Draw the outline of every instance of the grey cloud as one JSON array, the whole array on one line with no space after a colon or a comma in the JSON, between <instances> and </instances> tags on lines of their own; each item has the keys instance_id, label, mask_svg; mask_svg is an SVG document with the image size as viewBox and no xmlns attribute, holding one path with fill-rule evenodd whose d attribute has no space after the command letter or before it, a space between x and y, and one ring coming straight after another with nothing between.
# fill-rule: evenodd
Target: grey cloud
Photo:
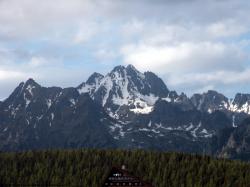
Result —
<instances>
[{"instance_id":1,"label":"grey cloud","mask_svg":"<svg viewBox=\"0 0 250 187\"><path fill-rule=\"evenodd\" d=\"M131 0L52 0L35 1L31 0L1 0L0 5L0 70L27 72L31 71L36 74L17 78L13 78L0 83L1 94L5 95L24 77L33 76L46 85L56 85L69 86L80 82L97 67L104 67L103 63L96 63L95 61L105 62L109 68L114 65L121 63L133 63L143 70L152 70L164 77L166 81L171 87L179 90L183 87L188 92L212 88L229 90L230 86L232 91L226 91L231 93L238 89L244 92L243 85L247 85L248 77L245 70L249 63L248 51L249 43L244 37L249 33L250 23L249 15L250 3L243 0L160 0L141 0L137 1ZM198 80L207 76L212 76L219 71L225 71L231 76L239 77L234 83L228 79L224 82L217 79L210 79L202 82ZM78 61L76 68L68 69L70 63ZM85 59L82 54L89 53L86 57L93 55L93 59ZM182 77L186 81L180 81L178 77ZM93 68L89 68L91 63L93 63ZM55 70L57 75L52 75ZM88 68L84 72L87 63ZM238 75L244 73L244 77ZM131 50L127 49L132 46Z\"/></svg>"},{"instance_id":2,"label":"grey cloud","mask_svg":"<svg viewBox=\"0 0 250 187\"><path fill-rule=\"evenodd\" d=\"M183 1L185 0L171 1L162 1L164 0L152 1L147 0L141 1L120 1L109 0L105 1L77 0L70 1L64 0L44 1L22 0L3 0L0 4L0 34L1 38L12 38L16 39L22 37L27 38L36 37L38 33L41 37L46 32L53 30L55 32L60 32L61 29L71 28L78 24L86 21L99 19L116 20L122 21L134 18L142 20L153 20L157 22L170 23L197 23L201 24L215 22L219 20L232 19L242 19L246 21L250 4L246 2L229 0L230 1L203 0Z\"/></svg>"}]
</instances>

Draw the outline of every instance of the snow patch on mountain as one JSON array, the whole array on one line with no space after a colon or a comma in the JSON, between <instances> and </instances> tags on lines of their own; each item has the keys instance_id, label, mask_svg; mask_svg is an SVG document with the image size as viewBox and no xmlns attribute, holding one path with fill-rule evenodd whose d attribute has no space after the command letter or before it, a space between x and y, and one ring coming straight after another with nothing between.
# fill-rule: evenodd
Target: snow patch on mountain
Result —
<instances>
[{"instance_id":1,"label":"snow patch on mountain","mask_svg":"<svg viewBox=\"0 0 250 187\"><path fill-rule=\"evenodd\" d=\"M27 108L31 101L26 95L25 91L24 93L24 97L25 103L25 108Z\"/></svg>"},{"instance_id":2,"label":"snow patch on mountain","mask_svg":"<svg viewBox=\"0 0 250 187\"><path fill-rule=\"evenodd\" d=\"M50 108L52 104L52 100L51 99L47 99L46 102L48 109Z\"/></svg>"},{"instance_id":3,"label":"snow patch on mountain","mask_svg":"<svg viewBox=\"0 0 250 187\"><path fill-rule=\"evenodd\" d=\"M191 124L187 127L186 128L185 130L189 131L190 130L194 128L194 127L193 123L189 123Z\"/></svg>"},{"instance_id":4,"label":"snow patch on mountain","mask_svg":"<svg viewBox=\"0 0 250 187\"><path fill-rule=\"evenodd\" d=\"M100 97L100 93L102 98L101 103L104 108L108 101L108 105L112 104L118 106L128 106L130 111L139 114L147 114L153 111L153 105L160 98L151 93L147 94L143 94L138 90L145 89L145 83L148 87L150 86L145 80L145 75L140 72L130 65L126 68L122 66L118 66L110 73L103 77L96 74L95 75L98 79L95 81L93 81L93 76L91 79L91 84L83 83L80 87L79 85L78 91L80 94L84 93L88 93L94 99L96 97ZM111 111L109 113L111 117L117 118L117 111Z\"/></svg>"},{"instance_id":5,"label":"snow patch on mountain","mask_svg":"<svg viewBox=\"0 0 250 187\"><path fill-rule=\"evenodd\" d=\"M29 92L31 96L33 96L33 92L32 91L35 87L36 86L28 85L26 89L27 91L28 89L28 93Z\"/></svg>"},{"instance_id":6,"label":"snow patch on mountain","mask_svg":"<svg viewBox=\"0 0 250 187\"><path fill-rule=\"evenodd\" d=\"M74 106L76 103L75 99L71 98L69 101L71 102L71 106Z\"/></svg>"},{"instance_id":7,"label":"snow patch on mountain","mask_svg":"<svg viewBox=\"0 0 250 187\"><path fill-rule=\"evenodd\" d=\"M191 133L193 137L197 137L197 131L201 126L201 121L198 126L194 129L191 131Z\"/></svg>"},{"instance_id":8,"label":"snow patch on mountain","mask_svg":"<svg viewBox=\"0 0 250 187\"><path fill-rule=\"evenodd\" d=\"M119 139L120 137L124 137L125 135L125 131L123 131L123 125L115 123L116 124L114 124L110 126L109 125L110 131L112 134L113 132L118 131L118 135L114 136L114 139Z\"/></svg>"},{"instance_id":9,"label":"snow patch on mountain","mask_svg":"<svg viewBox=\"0 0 250 187\"><path fill-rule=\"evenodd\" d=\"M235 124L235 115L233 115L232 118L232 127L234 127L234 128L238 126Z\"/></svg>"},{"instance_id":10,"label":"snow patch on mountain","mask_svg":"<svg viewBox=\"0 0 250 187\"><path fill-rule=\"evenodd\" d=\"M106 109L108 110L108 114L111 118L115 119L119 119L119 115L116 113L112 113L114 112L110 111L110 108Z\"/></svg>"},{"instance_id":11,"label":"snow patch on mountain","mask_svg":"<svg viewBox=\"0 0 250 187\"><path fill-rule=\"evenodd\" d=\"M155 104L155 103L159 98L160 97L156 97L154 94L144 95L139 94L139 98L142 98L145 102L146 100L147 104L151 105L151 106Z\"/></svg>"},{"instance_id":12,"label":"snow patch on mountain","mask_svg":"<svg viewBox=\"0 0 250 187\"><path fill-rule=\"evenodd\" d=\"M110 94L110 92L113 86L113 83L111 77L108 76L104 78L101 82L99 86L100 88L100 85L104 85L105 90L105 94L103 98L102 105L102 106L106 106L105 105ZM98 91L98 88L97 89Z\"/></svg>"},{"instance_id":13,"label":"snow patch on mountain","mask_svg":"<svg viewBox=\"0 0 250 187\"><path fill-rule=\"evenodd\" d=\"M239 113L244 112L242 113L250 114L250 101L248 101L242 105L241 106L233 102L230 103L228 110L232 111L233 112Z\"/></svg>"},{"instance_id":14,"label":"snow patch on mountain","mask_svg":"<svg viewBox=\"0 0 250 187\"><path fill-rule=\"evenodd\" d=\"M43 117L43 115L41 115L37 117L37 121L40 121Z\"/></svg>"},{"instance_id":15,"label":"snow patch on mountain","mask_svg":"<svg viewBox=\"0 0 250 187\"><path fill-rule=\"evenodd\" d=\"M54 115L55 117L54 113L51 113L51 119L53 122L54 119Z\"/></svg>"},{"instance_id":16,"label":"snow patch on mountain","mask_svg":"<svg viewBox=\"0 0 250 187\"><path fill-rule=\"evenodd\" d=\"M121 90L121 95L120 97L118 93L114 94L112 99L114 104L121 106L124 105L128 105L131 98L132 97L128 90L128 86L129 82L127 76L126 71L123 71L124 75L124 78L119 74L116 72L113 74L115 75L114 80L116 87L116 88Z\"/></svg>"},{"instance_id":17,"label":"snow patch on mountain","mask_svg":"<svg viewBox=\"0 0 250 187\"><path fill-rule=\"evenodd\" d=\"M209 133L206 129L201 129L203 130L199 133L201 134L200 137L202 137L209 138L213 136L213 133Z\"/></svg>"},{"instance_id":18,"label":"snow patch on mountain","mask_svg":"<svg viewBox=\"0 0 250 187\"><path fill-rule=\"evenodd\" d=\"M168 102L171 102L171 98L169 97L165 97L167 98L162 98L162 100L164 100Z\"/></svg>"},{"instance_id":19,"label":"snow patch on mountain","mask_svg":"<svg viewBox=\"0 0 250 187\"><path fill-rule=\"evenodd\" d=\"M89 85L84 83L79 89L78 87L78 91L80 94L87 93L91 93L92 90L95 90L95 85Z\"/></svg>"},{"instance_id":20,"label":"snow patch on mountain","mask_svg":"<svg viewBox=\"0 0 250 187\"><path fill-rule=\"evenodd\" d=\"M133 102L133 103L135 107L135 108L129 110L137 114L147 114L151 112L152 112L154 107L152 105L150 106L147 102L143 101L138 98Z\"/></svg>"}]
</instances>

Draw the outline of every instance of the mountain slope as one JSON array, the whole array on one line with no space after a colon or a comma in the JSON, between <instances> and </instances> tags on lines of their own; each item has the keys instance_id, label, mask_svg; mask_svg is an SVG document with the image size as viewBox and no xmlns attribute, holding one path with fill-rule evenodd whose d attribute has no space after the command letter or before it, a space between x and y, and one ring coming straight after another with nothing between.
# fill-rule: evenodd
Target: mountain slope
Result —
<instances>
[{"instance_id":1,"label":"mountain slope","mask_svg":"<svg viewBox=\"0 0 250 187\"><path fill-rule=\"evenodd\" d=\"M142 73L137 70L131 65L127 66L128 67L120 66L116 67L109 73L105 76L95 73L90 78L86 83L82 83L78 88L80 93L89 93L92 98L104 106L105 110L110 112L110 115L118 118L122 117L123 111L137 113L148 113L152 111L152 107L157 99L160 97L165 97L169 94L169 90L161 79L151 72Z\"/></svg>"},{"instance_id":2,"label":"mountain slope","mask_svg":"<svg viewBox=\"0 0 250 187\"><path fill-rule=\"evenodd\" d=\"M250 118L247 118L247 119L243 121L241 125L237 128L232 130L231 133L228 134L224 142L223 146L221 150L218 154L221 157L235 159L250 160Z\"/></svg>"},{"instance_id":3,"label":"mountain slope","mask_svg":"<svg viewBox=\"0 0 250 187\"><path fill-rule=\"evenodd\" d=\"M35 149L59 147L113 147L112 139L108 133L106 125L108 118L100 105L94 102L87 94L80 95L76 88L69 88L63 89L54 87L50 88L43 88L34 81L30 79L25 83L21 83L3 104L0 118L1 122L0 131L0 137L1 141L0 146L0 150L16 150Z\"/></svg>"},{"instance_id":4,"label":"mountain slope","mask_svg":"<svg viewBox=\"0 0 250 187\"><path fill-rule=\"evenodd\" d=\"M159 77L151 72L140 73L132 64L126 67L118 66L105 75L95 72L84 82L75 88L43 87L31 79L21 83L6 100L0 103L0 150L17 150L59 148L92 147L138 149L136 148L212 154L219 155L231 132L241 128L242 121L249 117L250 96L246 94L237 94L234 99L229 99L222 94L212 90L201 94L195 94L189 98L185 93L179 94L175 91L171 91ZM214 146L210 142L215 142Z\"/></svg>"}]
</instances>

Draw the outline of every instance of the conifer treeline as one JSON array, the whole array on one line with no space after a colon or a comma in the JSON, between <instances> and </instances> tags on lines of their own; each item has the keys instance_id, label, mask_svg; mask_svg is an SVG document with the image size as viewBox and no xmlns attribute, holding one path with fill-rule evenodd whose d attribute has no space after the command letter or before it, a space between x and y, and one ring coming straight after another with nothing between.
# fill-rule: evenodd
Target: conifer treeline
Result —
<instances>
[{"instance_id":1,"label":"conifer treeline","mask_svg":"<svg viewBox=\"0 0 250 187\"><path fill-rule=\"evenodd\" d=\"M177 153L167 153L153 152L138 150L133 151L117 150L88 150L71 150L31 151L19 153L0 153L0 186L10 185L15 186L21 185L44 186L56 185L65 186L73 186L100 187L112 166L120 166L125 164L130 172L136 176L140 177L144 180L150 182L156 187L164 187L168 186L175 187L206 187L225 186L229 187L242 186L250 186L250 164L238 161L234 161L218 159L214 159L207 156L202 156Z\"/></svg>"}]
</instances>

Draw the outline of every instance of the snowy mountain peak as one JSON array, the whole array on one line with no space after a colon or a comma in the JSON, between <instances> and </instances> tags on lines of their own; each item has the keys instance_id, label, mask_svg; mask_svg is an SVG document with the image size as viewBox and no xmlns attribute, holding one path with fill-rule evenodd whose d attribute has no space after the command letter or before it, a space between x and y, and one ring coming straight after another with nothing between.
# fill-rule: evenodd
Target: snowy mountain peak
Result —
<instances>
[{"instance_id":1,"label":"snowy mountain peak","mask_svg":"<svg viewBox=\"0 0 250 187\"><path fill-rule=\"evenodd\" d=\"M88 81L87 79L86 84L90 85L99 84L100 80L104 77L102 74L95 72L88 78Z\"/></svg>"},{"instance_id":2,"label":"snowy mountain peak","mask_svg":"<svg viewBox=\"0 0 250 187\"><path fill-rule=\"evenodd\" d=\"M129 64L128 66L127 64L126 70L128 73L129 74L136 74L142 78L145 78L143 74L144 73L142 73L133 66L134 65Z\"/></svg>"},{"instance_id":3,"label":"snowy mountain peak","mask_svg":"<svg viewBox=\"0 0 250 187\"><path fill-rule=\"evenodd\" d=\"M233 112L239 113L243 113L250 114L250 94L245 94L237 93L234 99L232 101L231 99L230 105L228 109Z\"/></svg>"},{"instance_id":4,"label":"snowy mountain peak","mask_svg":"<svg viewBox=\"0 0 250 187\"><path fill-rule=\"evenodd\" d=\"M35 90L41 88L41 86L32 79L29 79L25 82L21 82L19 85L13 92L7 100L8 101L18 100L20 97L24 99L24 100L28 100L29 98L29 100L33 97L34 93Z\"/></svg>"},{"instance_id":5,"label":"snowy mountain peak","mask_svg":"<svg viewBox=\"0 0 250 187\"><path fill-rule=\"evenodd\" d=\"M225 111L250 114L250 94L237 94L233 101L229 101L229 99L222 94L213 90L209 90L202 94L195 94L190 98L183 93L179 95L174 91L170 91L165 84L162 79L155 74L149 71L143 73L137 70L132 64L125 67L120 65L115 67L113 70L104 76L98 73L92 74L86 82L81 84L77 89L80 94L84 93L88 93L91 98L103 106L106 110L110 112L111 116L116 116L117 119L122 113L127 115L131 112L136 114L141 113L149 113L153 111L155 103L158 99L161 99L179 106L183 110L191 110L196 109L202 112L211 113L218 111Z\"/></svg>"},{"instance_id":6,"label":"snowy mountain peak","mask_svg":"<svg viewBox=\"0 0 250 187\"><path fill-rule=\"evenodd\" d=\"M144 73L146 82L150 85L150 92L160 97L167 97L169 93L169 90L161 78L160 78L155 74L152 72L151 72L148 71Z\"/></svg>"},{"instance_id":7,"label":"snowy mountain peak","mask_svg":"<svg viewBox=\"0 0 250 187\"><path fill-rule=\"evenodd\" d=\"M116 72L120 73L124 71L126 68L124 66L120 65L115 67L114 67L112 71L111 72L111 73Z\"/></svg>"},{"instance_id":8,"label":"snowy mountain peak","mask_svg":"<svg viewBox=\"0 0 250 187\"><path fill-rule=\"evenodd\" d=\"M89 93L92 99L98 102L108 110L114 113L119 113L120 107L127 108L126 110L130 111L134 113L148 113L153 110L153 106L159 97L167 96L169 91L164 83L161 79L151 72L142 73L137 70L134 66L130 65L126 67L120 65L115 67L112 71L104 76L96 73L91 76L86 83L82 83L78 88L79 93Z\"/></svg>"},{"instance_id":9,"label":"snowy mountain peak","mask_svg":"<svg viewBox=\"0 0 250 187\"><path fill-rule=\"evenodd\" d=\"M241 106L248 102L250 102L250 94L247 94L237 93L233 101L233 103L238 105Z\"/></svg>"},{"instance_id":10,"label":"snowy mountain peak","mask_svg":"<svg viewBox=\"0 0 250 187\"><path fill-rule=\"evenodd\" d=\"M25 82L24 87L32 86L37 87L38 86L39 87L41 86L37 83L36 83L34 79L30 78Z\"/></svg>"},{"instance_id":11,"label":"snowy mountain peak","mask_svg":"<svg viewBox=\"0 0 250 187\"><path fill-rule=\"evenodd\" d=\"M227 99L224 95L217 92L213 90L209 90L205 93L201 94L194 94L191 98L191 100L195 107L199 110L205 112L211 113L217 110L227 110L228 106L229 108L229 104L228 97Z\"/></svg>"},{"instance_id":12,"label":"snowy mountain peak","mask_svg":"<svg viewBox=\"0 0 250 187\"><path fill-rule=\"evenodd\" d=\"M126 68L127 69L132 69L136 71L138 71L132 64L128 64Z\"/></svg>"},{"instance_id":13,"label":"snowy mountain peak","mask_svg":"<svg viewBox=\"0 0 250 187\"><path fill-rule=\"evenodd\" d=\"M25 96L26 95L30 95L27 97L31 97L29 98L33 97L34 93L34 90L38 88L41 88L41 86L32 79L31 78L27 80L24 85L22 90Z\"/></svg>"},{"instance_id":14,"label":"snowy mountain peak","mask_svg":"<svg viewBox=\"0 0 250 187\"><path fill-rule=\"evenodd\" d=\"M208 139L217 134L218 131L233 127L238 128L243 120L250 115L250 94L237 94L234 100L229 100L224 95L212 90L202 94L195 94L190 98L182 92L179 96L176 91L169 91L162 79L152 72L141 72L131 65L125 66L118 66L104 76L98 73L93 73L88 79L76 88L44 87L37 84L32 78L22 83L16 88L9 98L0 104L1 121L0 130L0 136L1 140L7 139L0 146L0 148L11 142L8 137L10 131L14 137L10 146L15 145L17 139L21 144L24 136L26 145L36 138L40 138L38 144L45 142L45 145L53 145L54 141L63 143L67 141L67 145L85 146L80 140L84 142L91 136L91 140L96 147L97 138L101 137L99 142L110 142L112 146L117 144L122 147L127 146L130 148L141 146L147 148L152 145L157 147L166 149L180 147L179 145L186 144L188 149L179 149L186 152L192 146L195 151L199 145L202 152L204 146L208 143L203 139ZM131 144L129 143L132 138L136 140ZM106 141L105 137L111 137ZM77 141L72 144L73 139ZM45 141L50 138L50 142ZM134 144L137 140L139 144ZM140 143L144 141L145 145ZM201 144L203 140L205 144ZM18 139L19 134L21 138Z\"/></svg>"}]
</instances>

